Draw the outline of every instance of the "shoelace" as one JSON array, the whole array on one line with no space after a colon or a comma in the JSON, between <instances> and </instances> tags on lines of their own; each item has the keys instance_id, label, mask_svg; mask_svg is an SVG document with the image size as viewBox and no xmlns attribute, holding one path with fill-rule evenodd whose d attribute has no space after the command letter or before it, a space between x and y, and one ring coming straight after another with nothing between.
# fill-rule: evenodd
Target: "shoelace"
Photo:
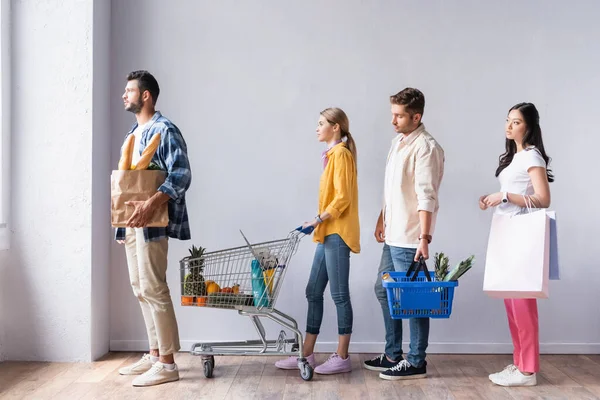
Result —
<instances>
[{"instance_id":1,"label":"shoelace","mask_svg":"<svg viewBox=\"0 0 600 400\"><path fill-rule=\"evenodd\" d=\"M156 374L161 371L164 367L163 364L159 363L155 363L150 370L147 371L144 375L148 377L152 376Z\"/></svg>"},{"instance_id":2,"label":"shoelace","mask_svg":"<svg viewBox=\"0 0 600 400\"><path fill-rule=\"evenodd\" d=\"M385 356L385 354L381 354L381 355L370 360L370 361L375 362L375 361L379 361L379 364L381 364L383 360L383 359Z\"/></svg>"},{"instance_id":3,"label":"shoelace","mask_svg":"<svg viewBox=\"0 0 600 400\"><path fill-rule=\"evenodd\" d=\"M135 368L149 361L151 361L150 356L149 354L144 354L142 358L135 363L132 367L133 368Z\"/></svg>"},{"instance_id":4,"label":"shoelace","mask_svg":"<svg viewBox=\"0 0 600 400\"><path fill-rule=\"evenodd\" d=\"M512 364L508 366L500 373L504 376L505 375L513 375L518 369L515 364Z\"/></svg>"},{"instance_id":5,"label":"shoelace","mask_svg":"<svg viewBox=\"0 0 600 400\"><path fill-rule=\"evenodd\" d=\"M398 363L398 364L391 368L392 371L397 371L408 370L409 367L411 367L411 365L407 360L403 360Z\"/></svg>"},{"instance_id":6,"label":"shoelace","mask_svg":"<svg viewBox=\"0 0 600 400\"><path fill-rule=\"evenodd\" d=\"M336 353L332 354L325 362L326 364L331 362L337 358L339 358L339 355Z\"/></svg>"}]
</instances>

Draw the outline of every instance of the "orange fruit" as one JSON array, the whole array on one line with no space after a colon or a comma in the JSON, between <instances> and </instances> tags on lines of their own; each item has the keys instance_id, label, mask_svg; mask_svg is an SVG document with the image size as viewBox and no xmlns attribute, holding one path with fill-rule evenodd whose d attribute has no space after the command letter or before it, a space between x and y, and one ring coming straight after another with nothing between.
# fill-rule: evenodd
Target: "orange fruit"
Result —
<instances>
[{"instance_id":1,"label":"orange fruit","mask_svg":"<svg viewBox=\"0 0 600 400\"><path fill-rule=\"evenodd\" d=\"M196 301L196 305L199 306L205 306L207 298L204 296L199 296L201 297L197 297Z\"/></svg>"},{"instance_id":2,"label":"orange fruit","mask_svg":"<svg viewBox=\"0 0 600 400\"><path fill-rule=\"evenodd\" d=\"M207 294L216 293L220 292L220 286L214 282L210 282L212 283L207 284L206 289Z\"/></svg>"}]
</instances>

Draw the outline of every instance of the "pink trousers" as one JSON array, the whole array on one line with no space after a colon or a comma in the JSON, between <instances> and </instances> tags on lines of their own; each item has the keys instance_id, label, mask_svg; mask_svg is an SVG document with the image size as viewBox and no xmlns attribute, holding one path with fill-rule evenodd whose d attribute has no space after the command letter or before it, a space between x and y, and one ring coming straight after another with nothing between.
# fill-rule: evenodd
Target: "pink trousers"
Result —
<instances>
[{"instance_id":1,"label":"pink trousers","mask_svg":"<svg viewBox=\"0 0 600 400\"><path fill-rule=\"evenodd\" d=\"M537 301L536 299L505 299L505 305L507 313L510 330L514 347L514 364L518 367L521 372L535 373L539 371L539 331Z\"/></svg>"}]
</instances>

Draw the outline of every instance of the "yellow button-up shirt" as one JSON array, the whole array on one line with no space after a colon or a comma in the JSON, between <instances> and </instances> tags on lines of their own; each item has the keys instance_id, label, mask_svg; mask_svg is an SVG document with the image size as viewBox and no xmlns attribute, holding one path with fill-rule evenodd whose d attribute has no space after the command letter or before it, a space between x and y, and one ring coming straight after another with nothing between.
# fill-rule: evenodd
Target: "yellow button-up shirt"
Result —
<instances>
[{"instance_id":1,"label":"yellow button-up shirt","mask_svg":"<svg viewBox=\"0 0 600 400\"><path fill-rule=\"evenodd\" d=\"M358 191L356 163L350 151L343 142L332 147L327 153L328 162L321 176L319 194L319 213L326 211L332 216L316 227L313 237L314 242L323 243L326 235L338 234L354 254L360 252L360 232L358 208Z\"/></svg>"}]
</instances>

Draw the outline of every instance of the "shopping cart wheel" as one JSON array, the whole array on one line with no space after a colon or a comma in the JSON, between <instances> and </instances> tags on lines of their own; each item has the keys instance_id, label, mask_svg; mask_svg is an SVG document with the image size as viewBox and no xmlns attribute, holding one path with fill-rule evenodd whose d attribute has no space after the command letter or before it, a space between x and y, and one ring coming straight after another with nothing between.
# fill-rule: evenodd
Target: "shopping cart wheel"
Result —
<instances>
[{"instance_id":1,"label":"shopping cart wheel","mask_svg":"<svg viewBox=\"0 0 600 400\"><path fill-rule=\"evenodd\" d=\"M212 378L213 374L213 362L212 364L210 360L205 360L204 363L204 374L206 378Z\"/></svg>"},{"instance_id":2,"label":"shopping cart wheel","mask_svg":"<svg viewBox=\"0 0 600 400\"><path fill-rule=\"evenodd\" d=\"M215 365L215 360L214 356L210 355L212 356L208 357L208 361L209 360L211 364L213 369L214 369Z\"/></svg>"},{"instance_id":3,"label":"shopping cart wheel","mask_svg":"<svg viewBox=\"0 0 600 400\"><path fill-rule=\"evenodd\" d=\"M301 378L306 381L308 381L312 380L314 371L312 366L307 362L309 361L305 361L299 365Z\"/></svg>"}]
</instances>

